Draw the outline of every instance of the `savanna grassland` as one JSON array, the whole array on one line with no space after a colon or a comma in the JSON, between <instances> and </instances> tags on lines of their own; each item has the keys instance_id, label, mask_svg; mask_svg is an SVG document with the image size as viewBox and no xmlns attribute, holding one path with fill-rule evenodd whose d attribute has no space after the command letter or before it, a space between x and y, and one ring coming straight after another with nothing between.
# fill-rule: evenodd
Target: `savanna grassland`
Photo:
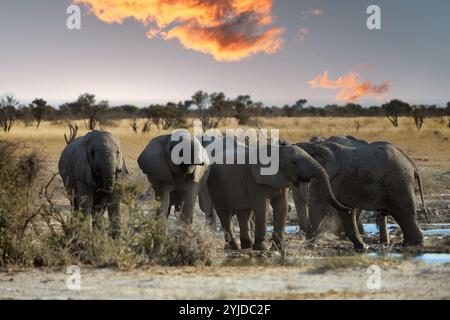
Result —
<instances>
[{"instance_id":1,"label":"savanna grassland","mask_svg":"<svg viewBox=\"0 0 450 320\"><path fill-rule=\"evenodd\" d=\"M370 142L379 141L388 141L403 149L424 169L423 173L426 187L436 192L450 190L450 131L445 118L427 118L421 130L416 129L413 119L405 117L399 119L400 124L398 128L394 127L386 118L380 117L337 118L333 117L315 117L313 118L264 118L252 119L246 128L256 128L258 122L263 128L280 130L280 136L292 143L309 140L312 136L352 135ZM64 134L69 132L65 122L43 122L38 130L33 126L25 127L18 123L9 134L0 133L0 139L26 143L28 147L34 148L42 152L50 165L56 164L61 152L65 146ZM119 138L129 167L135 169L138 156L152 137L166 133L153 126L148 134L134 133L131 128L129 120L121 120L103 128ZM78 121L79 137L87 132L82 121ZM431 171L436 171L445 175L439 175L443 180L439 182L434 181ZM226 128L236 128L240 126L232 118ZM192 128L192 118L187 123L186 128Z\"/></svg>"},{"instance_id":2,"label":"savanna grassland","mask_svg":"<svg viewBox=\"0 0 450 320\"><path fill-rule=\"evenodd\" d=\"M297 235L288 235L288 260L276 256L255 258L252 254L229 255L223 251L223 233L217 232L209 238L215 251L213 260L198 266L174 266L170 263L142 264L128 257L128 253L118 252L113 260L122 259L119 263L100 265L92 264L82 267L83 285L80 291L69 291L64 284L67 278L64 262L37 269L33 267L21 268L12 266L0 273L0 298L76 298L211 299L225 299L229 298L246 299L332 299L425 298L450 299L450 270L448 264L434 266L410 261L401 261L393 259L374 259L352 253L350 242L333 239L323 239L313 246L304 246ZM290 142L308 141L312 136L352 135L370 142L379 141L388 141L403 149L416 161L424 181L425 197L428 206L440 222L449 222L450 203L450 130L447 126L447 119L427 118L421 130L417 130L412 118L400 118L400 124L397 129L385 118L361 118L266 118L252 119L246 128L256 128L257 124L264 128L280 129L280 136ZM64 134L69 134L65 122L43 122L39 129L16 124L9 134L0 133L0 140L7 140L37 151L46 163L42 173L48 177L57 172L57 161L65 145ZM152 137L165 133L153 127L148 134L140 134L143 123L139 122L139 133L134 133L128 120L120 120L103 128L119 138L133 181L140 178L143 183L147 183L139 172L136 161L140 153ZM375 263L382 268L382 289L373 291L366 286L368 266ZM449 237L438 240L439 244L425 240L428 247L439 247L437 252L449 253ZM68 201L59 189L56 202L68 207ZM78 121L79 137L87 132L82 121ZM227 127L239 127L234 120L230 120ZM191 251L197 254L202 254L211 248L205 244L205 251ZM171 248L168 252L176 252L175 260L180 248ZM204 239L192 241L195 247ZM374 244L371 251L377 252L378 245ZM180 237L190 237L189 233L182 233ZM185 127L191 128L192 118Z\"/></svg>"},{"instance_id":3,"label":"savanna grassland","mask_svg":"<svg viewBox=\"0 0 450 320\"><path fill-rule=\"evenodd\" d=\"M422 158L426 161L435 161L441 163L450 162L450 131L445 118L431 118L426 120L421 130L416 129L412 118L400 118L400 124L398 128L393 127L387 119L382 117L351 117L347 118L327 117L275 118L260 118L251 120L252 125L245 126L251 128L256 128L256 123L267 129L280 129L280 136L291 142L305 141L314 136L351 135L370 141L388 141L397 145L414 157ZM49 161L57 160L60 152L65 147L64 135L68 130L65 122L43 122L38 130L33 126L25 127L20 124L16 125L9 134L0 133L0 139L26 142L33 146L41 148L49 155ZM131 160L136 158L151 138L165 132L154 128L147 134L137 134L133 132L127 119L111 123L103 129L111 132L119 138L127 158ZM78 136L82 135L87 132L82 121L77 121L80 128ZM235 120L230 120L226 128L239 128ZM187 122L187 128L191 127L192 119ZM359 122L359 129L356 128Z\"/></svg>"}]
</instances>

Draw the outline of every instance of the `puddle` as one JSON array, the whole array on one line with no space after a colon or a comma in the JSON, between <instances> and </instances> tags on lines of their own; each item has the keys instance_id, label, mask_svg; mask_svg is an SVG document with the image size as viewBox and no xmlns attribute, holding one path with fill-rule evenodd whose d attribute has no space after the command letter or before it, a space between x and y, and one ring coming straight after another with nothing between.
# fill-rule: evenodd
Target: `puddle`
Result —
<instances>
[{"instance_id":1,"label":"puddle","mask_svg":"<svg viewBox=\"0 0 450 320\"><path fill-rule=\"evenodd\" d=\"M300 230L299 226L286 226L285 229L285 233L288 234L294 234L299 232ZM269 233L273 232L273 226L269 226L268 225L267 230Z\"/></svg>"},{"instance_id":2,"label":"puddle","mask_svg":"<svg viewBox=\"0 0 450 320\"><path fill-rule=\"evenodd\" d=\"M450 229L450 224L446 223L433 223L435 224L431 224L431 226L436 227L440 227L440 228L423 230L422 232L424 236L437 236L450 235ZM363 224L364 229L367 234L378 234L379 232L377 225L373 223ZM399 227L395 224L388 224L387 227L388 227L388 231L391 232L398 229ZM449 228L442 228L443 227L449 227Z\"/></svg>"},{"instance_id":3,"label":"puddle","mask_svg":"<svg viewBox=\"0 0 450 320\"><path fill-rule=\"evenodd\" d=\"M441 227L441 228L432 229L422 230L424 236L437 236L450 235L450 230L450 224L446 223L435 223L431 225L434 227ZM373 223L368 223L363 225L364 229L367 234L378 234L379 232L377 225ZM300 232L299 226L285 226L285 234L294 234ZM389 224L387 225L389 233L390 233L398 229L398 225L394 224ZM273 226L268 226L267 230L270 234L273 230ZM442 228L442 227L449 227L449 228Z\"/></svg>"},{"instance_id":4,"label":"puddle","mask_svg":"<svg viewBox=\"0 0 450 320\"><path fill-rule=\"evenodd\" d=\"M364 230L367 234L378 234L379 232L377 225L374 223L366 223L368 224L363 224ZM396 224L388 224L387 227L389 232L391 232L399 228L398 227Z\"/></svg>"},{"instance_id":5,"label":"puddle","mask_svg":"<svg viewBox=\"0 0 450 320\"><path fill-rule=\"evenodd\" d=\"M385 257L398 259L402 259L414 261L419 261L423 262L427 264L443 264L450 263L450 254L440 253L427 253L420 255L414 256L410 256L398 253L394 253L382 255L380 255L377 253L370 253L366 255L373 258Z\"/></svg>"},{"instance_id":6,"label":"puddle","mask_svg":"<svg viewBox=\"0 0 450 320\"><path fill-rule=\"evenodd\" d=\"M424 236L435 236L450 235L450 229L427 229L429 230L425 230L422 232Z\"/></svg>"}]
</instances>

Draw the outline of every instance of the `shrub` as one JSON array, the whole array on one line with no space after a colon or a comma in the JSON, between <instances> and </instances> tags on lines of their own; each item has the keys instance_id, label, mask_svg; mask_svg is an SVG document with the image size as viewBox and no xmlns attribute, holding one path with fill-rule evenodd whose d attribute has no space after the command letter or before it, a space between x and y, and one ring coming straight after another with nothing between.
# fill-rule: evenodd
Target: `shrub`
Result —
<instances>
[{"instance_id":1,"label":"shrub","mask_svg":"<svg viewBox=\"0 0 450 320\"><path fill-rule=\"evenodd\" d=\"M161 262L170 266L179 265L185 265L192 266L210 264L215 250L212 237L206 226L197 224L189 225L181 223L174 228L166 242L161 256L162 260Z\"/></svg>"},{"instance_id":2,"label":"shrub","mask_svg":"<svg viewBox=\"0 0 450 320\"><path fill-rule=\"evenodd\" d=\"M42 239L39 261L48 266L63 266L73 264L85 264L100 267L112 267L122 269L129 269L152 264L187 265L207 264L211 258L213 250L208 231L197 226L176 226L173 231L167 232L167 224L165 219L152 218L150 213L156 210L158 204L153 201L147 204L143 204L138 200L146 188L143 183L126 181L118 188L114 196L121 198L121 234L120 239L114 240L109 236L106 228L108 224L105 220L100 230L92 230L91 221L79 214L64 215L54 206L49 206L42 215L49 229Z\"/></svg>"},{"instance_id":3,"label":"shrub","mask_svg":"<svg viewBox=\"0 0 450 320\"><path fill-rule=\"evenodd\" d=\"M8 142L0 141L0 267L11 264L26 265L31 265L33 261L34 244L32 240L31 228L35 222L36 218L43 208L43 204L39 200L39 190L37 178L42 168L42 160L38 154L32 151L19 155L18 150L19 145Z\"/></svg>"}]
</instances>

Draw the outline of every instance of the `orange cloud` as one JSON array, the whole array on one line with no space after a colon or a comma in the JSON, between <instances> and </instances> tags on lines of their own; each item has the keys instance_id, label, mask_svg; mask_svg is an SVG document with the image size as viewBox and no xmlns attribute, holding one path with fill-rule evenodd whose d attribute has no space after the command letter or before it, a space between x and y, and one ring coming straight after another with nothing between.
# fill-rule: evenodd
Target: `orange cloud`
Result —
<instances>
[{"instance_id":1,"label":"orange cloud","mask_svg":"<svg viewBox=\"0 0 450 320\"><path fill-rule=\"evenodd\" d=\"M324 73L319 75L308 83L312 89L320 88L325 89L336 89L340 90L336 98L338 101L355 102L366 96L371 96L380 99L384 98L390 90L392 85L392 81L386 81L379 85L374 85L371 81L361 82L359 78L360 74L353 70L346 75L334 80L330 79L327 70Z\"/></svg>"},{"instance_id":2,"label":"orange cloud","mask_svg":"<svg viewBox=\"0 0 450 320\"><path fill-rule=\"evenodd\" d=\"M301 12L302 18L303 20L307 20L309 18L313 16L319 16L323 14L325 12L321 9L315 8L310 8Z\"/></svg>"},{"instance_id":3,"label":"orange cloud","mask_svg":"<svg viewBox=\"0 0 450 320\"><path fill-rule=\"evenodd\" d=\"M151 27L146 35L150 38L178 39L184 47L211 55L218 61L236 61L261 52L272 54L277 52L283 46L283 40L280 35L285 31L281 28L272 26L272 0L118 0L72 0L77 4L83 4L89 7L91 12L99 19L107 23L121 23L127 19L134 19Z\"/></svg>"}]
</instances>

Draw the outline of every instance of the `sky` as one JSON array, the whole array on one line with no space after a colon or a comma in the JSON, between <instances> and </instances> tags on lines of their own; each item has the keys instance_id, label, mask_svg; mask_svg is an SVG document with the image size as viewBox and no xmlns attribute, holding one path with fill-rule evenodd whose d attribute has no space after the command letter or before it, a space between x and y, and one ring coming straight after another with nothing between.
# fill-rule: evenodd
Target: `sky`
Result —
<instances>
[{"instance_id":1,"label":"sky","mask_svg":"<svg viewBox=\"0 0 450 320\"><path fill-rule=\"evenodd\" d=\"M108 100L113 104L129 103L144 106L153 103L187 100L199 89L209 92L222 91L231 98L248 93L254 101L261 101L270 106L291 104L300 99L308 99L308 104L319 106L328 104L354 102L369 106L397 98L416 104L432 104L445 105L450 98L450 0L419 1L413 0L191 0L0 0L0 95L13 94L25 104L40 96L55 105L74 100L83 92L93 93L101 100ZM368 5L378 5L381 10L381 30L369 30L366 25ZM67 29L67 8L74 4L81 8L81 30Z\"/></svg>"}]
</instances>

